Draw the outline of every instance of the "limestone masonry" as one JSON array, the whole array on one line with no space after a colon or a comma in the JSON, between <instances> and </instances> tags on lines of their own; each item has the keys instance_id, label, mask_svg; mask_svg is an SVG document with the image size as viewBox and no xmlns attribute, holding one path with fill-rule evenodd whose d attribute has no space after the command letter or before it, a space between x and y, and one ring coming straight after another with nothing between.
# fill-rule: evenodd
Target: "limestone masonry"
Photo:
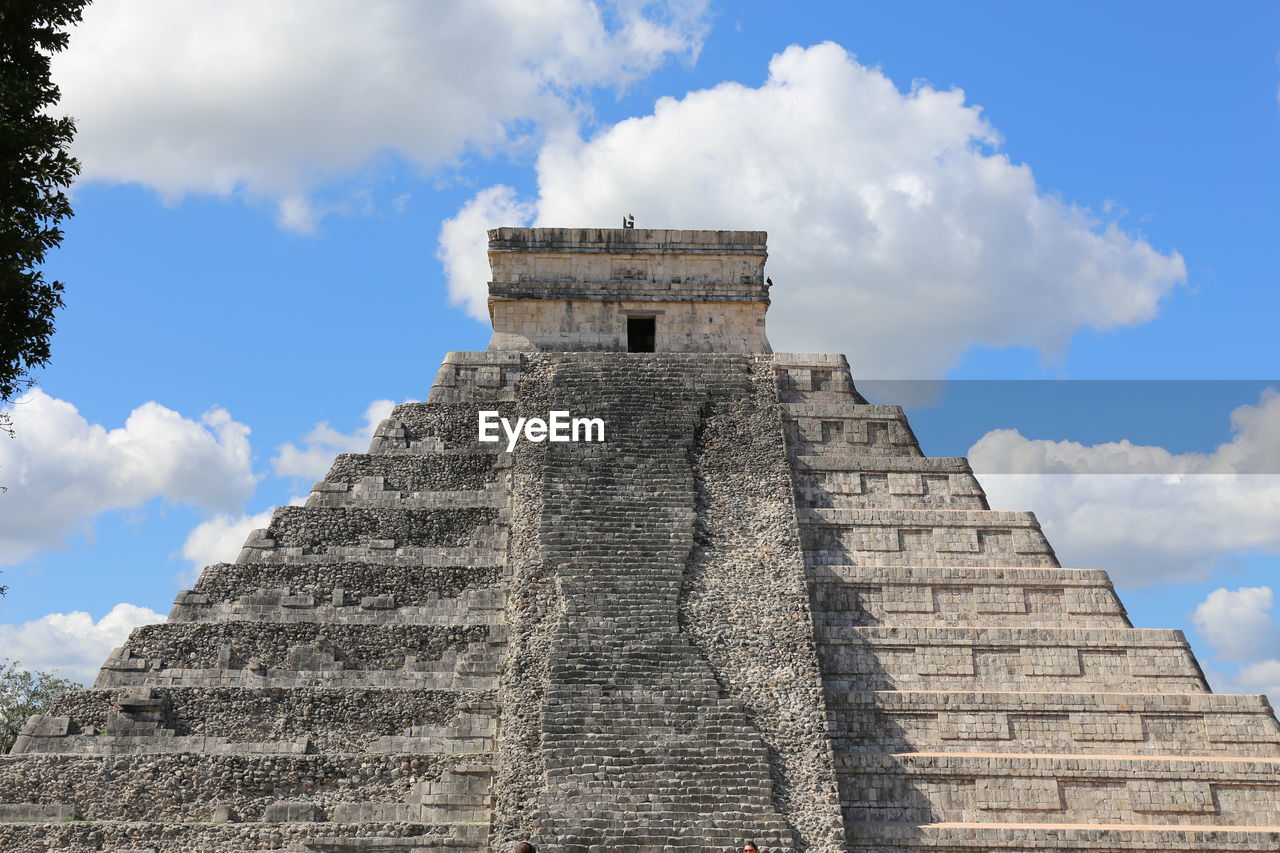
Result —
<instances>
[{"instance_id":1,"label":"limestone masonry","mask_svg":"<svg viewBox=\"0 0 1280 853\"><path fill-rule=\"evenodd\" d=\"M32 718L0 768L0 851L405 853L505 850L526 839L545 852L738 850L748 839L769 851L987 853L1165 851L1280 851L1280 728L1265 697L1212 695L1181 632L1133 629L1104 571L1061 567L1032 513L992 511L964 458L925 458L899 406L867 404L840 355L772 354L763 327L769 300L764 232L500 228L490 232L492 343L487 351L448 354L426 402L399 406L380 427L367 454L341 454L303 507L278 508L269 527L252 534L236 562L211 566L177 600L167 623L140 628L105 662L95 688L62 696L48 714ZM604 421L605 441L479 442L480 411L515 422L559 410Z\"/></svg>"}]
</instances>

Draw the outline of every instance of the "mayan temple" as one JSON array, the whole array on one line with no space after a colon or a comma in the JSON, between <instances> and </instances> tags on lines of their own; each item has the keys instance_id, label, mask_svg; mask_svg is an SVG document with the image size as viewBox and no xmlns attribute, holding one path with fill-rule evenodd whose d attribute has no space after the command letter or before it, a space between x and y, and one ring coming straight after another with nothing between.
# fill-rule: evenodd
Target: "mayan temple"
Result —
<instances>
[{"instance_id":1,"label":"mayan temple","mask_svg":"<svg viewBox=\"0 0 1280 853\"><path fill-rule=\"evenodd\" d=\"M983 853L1280 850L1280 728L1264 696L1213 695L1180 631L1132 629L1105 571L1061 567L1031 512L992 511L964 458L926 458L899 406L867 403L841 355L772 353L764 328L770 297L764 232L500 228L490 232L492 342L487 351L448 354L424 403L403 404L380 426L367 454L340 454L304 506L279 508L233 563L209 566L164 623L140 628L104 664L94 689L63 695L46 715L31 718L0 770L0 850L157 853L509 851L528 840L545 853L620 851L800 851ZM480 441L484 418L528 425L518 441ZM546 440L553 411L582 421L578 440Z\"/></svg>"}]
</instances>

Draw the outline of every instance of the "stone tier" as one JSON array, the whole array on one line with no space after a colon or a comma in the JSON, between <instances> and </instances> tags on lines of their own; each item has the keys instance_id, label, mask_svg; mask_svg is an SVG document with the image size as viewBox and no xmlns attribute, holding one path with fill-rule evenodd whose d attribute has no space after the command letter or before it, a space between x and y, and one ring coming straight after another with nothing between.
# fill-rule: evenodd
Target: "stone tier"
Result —
<instances>
[{"instance_id":1,"label":"stone tier","mask_svg":"<svg viewBox=\"0 0 1280 853\"><path fill-rule=\"evenodd\" d=\"M469 757L415 753L379 754L363 752L350 754L242 754L170 753L98 756L86 755L29 754L0 757L0 804L72 807L75 819L95 821L170 821L180 824L215 820L218 806L227 806L241 821L280 820L271 813L274 806L285 803L309 806L307 820L334 820L334 809L344 803L405 801L420 781L428 781Z\"/></svg>"},{"instance_id":2,"label":"stone tier","mask_svg":"<svg viewBox=\"0 0 1280 853\"><path fill-rule=\"evenodd\" d=\"M815 621L821 625L846 625L1035 627L1047 624L1073 628L1124 628L1132 627L1105 571L1056 568L872 566L811 566L810 571L811 595Z\"/></svg>"},{"instance_id":3,"label":"stone tier","mask_svg":"<svg viewBox=\"0 0 1280 853\"><path fill-rule=\"evenodd\" d=\"M29 727L37 730L32 734L26 734L23 749L14 749L13 754L106 755L171 754L260 755L302 755L319 752L309 737L255 741L235 741L223 736L180 735L171 729L129 730L119 733L109 726L98 733L46 738L32 736L51 723L62 724L64 720L45 715ZM492 752L496 720L492 715L466 714L449 724L433 726L412 726L397 733L378 736L365 743L361 751L371 754L396 754L467 755ZM355 819L350 817L337 817L338 821Z\"/></svg>"},{"instance_id":4,"label":"stone tier","mask_svg":"<svg viewBox=\"0 0 1280 853\"><path fill-rule=\"evenodd\" d=\"M446 850L455 853L488 853L488 825L461 823L320 823L307 820L305 811L300 809L283 816L288 821L216 822L87 821L66 819L64 823L42 823L40 816L23 823L0 823L0 842L7 853L45 853L50 850L105 851L112 853L207 853L214 850L227 853L253 853L284 850L315 853L430 853Z\"/></svg>"},{"instance_id":5,"label":"stone tier","mask_svg":"<svg viewBox=\"0 0 1280 853\"><path fill-rule=\"evenodd\" d=\"M191 591L179 592L172 621L205 621L202 611L230 605L252 608L307 610L327 606L341 610L349 608L372 609L443 606L452 610L454 601L469 593L480 604L503 580L500 566L457 565L433 567L354 562L304 563L220 563L206 568Z\"/></svg>"},{"instance_id":6,"label":"stone tier","mask_svg":"<svg viewBox=\"0 0 1280 853\"><path fill-rule=\"evenodd\" d=\"M324 566L342 563L360 563L381 565L395 568L418 567L433 569L463 566L481 569L504 566L506 561L506 525L500 525L477 534L477 544L460 547L436 547L404 546L391 539L383 540L371 539L359 544L346 546L330 546L318 553L308 553L301 547L280 547L264 528L251 532L237 560L237 564L260 563L279 563L303 567L311 565Z\"/></svg>"},{"instance_id":7,"label":"stone tier","mask_svg":"<svg viewBox=\"0 0 1280 853\"><path fill-rule=\"evenodd\" d=\"M339 454L325 478L326 491L337 491L340 485L353 493L390 491L406 493L453 491L461 490L486 491L497 485L503 485L503 475L509 468L509 456L495 448L488 450L442 450L425 455Z\"/></svg>"},{"instance_id":8,"label":"stone tier","mask_svg":"<svg viewBox=\"0 0 1280 853\"><path fill-rule=\"evenodd\" d=\"M406 509L394 507L281 507L276 509L266 535L278 549L297 549L303 554L316 554L338 547L363 545L372 541L393 541L396 547L471 547L495 542L497 527L505 521L504 513L495 507Z\"/></svg>"},{"instance_id":9,"label":"stone tier","mask_svg":"<svg viewBox=\"0 0 1280 853\"><path fill-rule=\"evenodd\" d=\"M372 477L354 488L342 483L319 482L314 484L305 504L305 508L324 508L331 509L351 507L364 510L389 508L394 509L501 508L508 503L508 495L505 484L497 483L485 489L405 492L384 488L380 478Z\"/></svg>"},{"instance_id":10,"label":"stone tier","mask_svg":"<svg viewBox=\"0 0 1280 853\"><path fill-rule=\"evenodd\" d=\"M793 455L812 455L862 453L872 456L895 456L922 457L919 444L900 406L859 404L843 399L825 403L783 403L783 416L788 445Z\"/></svg>"},{"instance_id":11,"label":"stone tier","mask_svg":"<svg viewBox=\"0 0 1280 853\"><path fill-rule=\"evenodd\" d=\"M492 452L505 450L505 444L498 442L480 442L478 432L479 411L497 411L500 417L514 418L515 404L508 401L472 401L468 402L436 402L403 404L396 407L388 418L379 425L370 444L369 454L395 456L432 455L440 451L453 452Z\"/></svg>"},{"instance_id":12,"label":"stone tier","mask_svg":"<svg viewBox=\"0 0 1280 853\"><path fill-rule=\"evenodd\" d=\"M1280 760L1209 757L1172 757L921 753L886 755L838 752L836 763L847 824L894 822L922 824L960 822L1101 825L1110 824L1280 826Z\"/></svg>"},{"instance_id":13,"label":"stone tier","mask_svg":"<svg viewBox=\"0 0 1280 853\"><path fill-rule=\"evenodd\" d=\"M905 853L909 851L927 851L933 853L1100 853L1256 853L1280 849L1280 827L1179 826L1138 824L1123 826L1046 825L1031 823L1004 823L999 826L977 823L920 825L863 823L848 825L848 853Z\"/></svg>"},{"instance_id":14,"label":"stone tier","mask_svg":"<svg viewBox=\"0 0 1280 853\"><path fill-rule=\"evenodd\" d=\"M793 478L797 504L800 509L821 508L850 509L950 509L985 510L989 508L983 491L964 458L938 458L899 456L874 457L845 452L826 455L794 457L792 461Z\"/></svg>"},{"instance_id":15,"label":"stone tier","mask_svg":"<svg viewBox=\"0 0 1280 853\"><path fill-rule=\"evenodd\" d=\"M837 750L849 752L980 752L1174 755L1216 757L1280 758L1280 726L1264 696L1200 694L1169 694L989 692L857 692L830 691L826 698Z\"/></svg>"},{"instance_id":16,"label":"stone tier","mask_svg":"<svg viewBox=\"0 0 1280 853\"><path fill-rule=\"evenodd\" d=\"M333 820L341 822L367 821L384 822L416 822L453 820L488 825L492 803L491 785L492 768L489 764L466 764L452 767L436 778L415 783L408 794L400 802L363 802L342 804L334 807Z\"/></svg>"},{"instance_id":17,"label":"stone tier","mask_svg":"<svg viewBox=\"0 0 1280 853\"><path fill-rule=\"evenodd\" d=\"M965 566L1058 567L1056 558L1033 513L983 510L895 509L811 509L797 511L806 560L813 565L916 566Z\"/></svg>"},{"instance_id":18,"label":"stone tier","mask_svg":"<svg viewBox=\"0 0 1280 853\"><path fill-rule=\"evenodd\" d=\"M779 401L783 403L801 402L826 404L842 401L865 405L866 400L858 393L852 381L847 360L843 355L818 353L775 353L772 358Z\"/></svg>"},{"instance_id":19,"label":"stone tier","mask_svg":"<svg viewBox=\"0 0 1280 853\"><path fill-rule=\"evenodd\" d=\"M516 399L515 390L526 366L527 356L518 352L486 351L457 351L447 353L431 387L429 402L434 404L510 402Z\"/></svg>"},{"instance_id":20,"label":"stone tier","mask_svg":"<svg viewBox=\"0 0 1280 853\"><path fill-rule=\"evenodd\" d=\"M211 603L202 595L188 592L180 593L170 614L169 622L258 622L325 623L341 625L383 625L390 624L448 626L505 624L506 590L498 584L490 587L467 589L451 597L427 596L420 605L401 604L399 596L394 593L357 597L343 589L335 589L329 601L318 600L315 595L294 593L288 588L262 588L233 602Z\"/></svg>"},{"instance_id":21,"label":"stone tier","mask_svg":"<svg viewBox=\"0 0 1280 853\"><path fill-rule=\"evenodd\" d=\"M272 623L212 622L208 623L166 623L135 628L125 646L116 650L103 666L96 685L101 688L147 684L185 686L317 686L336 676L364 686L383 686L400 673L406 678L404 686L437 687L438 683L415 685L408 683L414 674L493 676L498 672L507 631L504 625L418 626L399 624L364 625L305 622Z\"/></svg>"},{"instance_id":22,"label":"stone tier","mask_svg":"<svg viewBox=\"0 0 1280 853\"><path fill-rule=\"evenodd\" d=\"M278 669L260 670L213 668L126 669L122 666L135 661L110 658L95 683L95 687L153 687L273 689L326 688L349 690L369 689L444 690L491 690L497 688L504 650L494 644L474 643L457 652L449 651L436 660L406 662L413 669L341 671L322 669Z\"/></svg>"},{"instance_id":23,"label":"stone tier","mask_svg":"<svg viewBox=\"0 0 1280 853\"><path fill-rule=\"evenodd\" d=\"M303 752L336 752L385 751L388 739L449 738L450 728L482 716L492 723L498 710L493 691L311 687L279 688L142 687L86 690L61 695L52 704L48 712L25 727L13 752L80 752L84 741L114 741L124 747L131 738L136 751L204 751L196 748L178 750L175 745L197 739L226 744L229 751L291 751L298 742L308 742ZM424 750L425 752L460 752L455 745ZM406 741L396 751L412 751Z\"/></svg>"},{"instance_id":24,"label":"stone tier","mask_svg":"<svg viewBox=\"0 0 1280 853\"><path fill-rule=\"evenodd\" d=\"M1208 687L1181 631L1122 629L858 627L827 626L814 629L827 687L836 690L879 690L894 689L979 691L990 690L1049 692L1208 692Z\"/></svg>"}]
</instances>

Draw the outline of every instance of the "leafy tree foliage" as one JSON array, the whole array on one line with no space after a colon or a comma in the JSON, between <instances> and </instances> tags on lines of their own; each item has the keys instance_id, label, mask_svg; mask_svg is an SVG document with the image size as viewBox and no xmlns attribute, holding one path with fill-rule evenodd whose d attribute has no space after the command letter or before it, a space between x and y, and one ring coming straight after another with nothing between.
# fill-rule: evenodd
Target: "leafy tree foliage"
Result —
<instances>
[{"instance_id":1,"label":"leafy tree foliage","mask_svg":"<svg viewBox=\"0 0 1280 853\"><path fill-rule=\"evenodd\" d=\"M60 94L50 75L50 57L68 46L67 27L79 21L88 0L0 0L0 400L7 401L32 384L27 371L48 362L55 310L62 308L63 283L46 280L40 268L48 250L60 244L63 234L57 224L73 212L63 189L70 185L80 166L67 150L76 129L72 118L48 116L45 111L56 103ZM9 424L0 413L0 429L8 430Z\"/></svg>"},{"instance_id":2,"label":"leafy tree foliage","mask_svg":"<svg viewBox=\"0 0 1280 853\"><path fill-rule=\"evenodd\" d=\"M81 685L48 672L32 673L22 669L17 662L0 659L0 754L7 754L16 740L22 726L31 715L45 712L54 697L69 690L81 689Z\"/></svg>"}]
</instances>

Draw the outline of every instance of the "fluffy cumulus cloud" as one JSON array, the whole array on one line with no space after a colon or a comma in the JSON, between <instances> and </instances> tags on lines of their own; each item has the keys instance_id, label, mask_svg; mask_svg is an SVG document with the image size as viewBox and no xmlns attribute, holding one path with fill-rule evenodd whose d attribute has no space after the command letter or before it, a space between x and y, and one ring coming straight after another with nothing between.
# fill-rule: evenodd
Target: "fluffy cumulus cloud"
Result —
<instances>
[{"instance_id":1,"label":"fluffy cumulus cloud","mask_svg":"<svg viewBox=\"0 0 1280 853\"><path fill-rule=\"evenodd\" d=\"M182 556L191 563L189 569L179 578L187 586L194 581L204 567L223 562L234 562L251 532L269 526L275 508L269 508L257 513L241 513L217 514L197 525L188 536L181 549ZM289 499L288 506L303 506L307 497L295 496Z\"/></svg>"},{"instance_id":2,"label":"fluffy cumulus cloud","mask_svg":"<svg viewBox=\"0 0 1280 853\"><path fill-rule=\"evenodd\" d=\"M192 582L203 567L222 562L231 562L235 560L251 531L268 527L273 511L269 509L255 514L219 514L198 524L188 536L182 547L182 556L191 563L190 571L183 576L184 582Z\"/></svg>"},{"instance_id":3,"label":"fluffy cumulus cloud","mask_svg":"<svg viewBox=\"0 0 1280 853\"><path fill-rule=\"evenodd\" d=\"M192 563L179 577L180 584L187 585L194 583L201 570L218 562L234 562L250 533L269 526L275 507L257 512L220 512L196 525L182 544L182 557ZM289 499L289 506L301 506L307 502L306 497L295 496Z\"/></svg>"},{"instance_id":4,"label":"fluffy cumulus cloud","mask_svg":"<svg viewBox=\"0 0 1280 853\"><path fill-rule=\"evenodd\" d=\"M558 127L575 122L580 93L589 86L622 86L673 57L695 58L706 29L706 1L476 0L460 3L407 0L307 0L102 0L91 5L54 69L64 109L78 120L75 150L84 165L84 179L142 183L173 199L192 192L222 194L242 191L276 200L282 224L306 231L316 214L308 193L331 177L345 175L388 151L421 168L434 168L472 146L482 149L512 144L533 127Z\"/></svg>"},{"instance_id":5,"label":"fluffy cumulus cloud","mask_svg":"<svg viewBox=\"0 0 1280 853\"><path fill-rule=\"evenodd\" d=\"M1074 442L1029 440L1013 429L989 432L970 449L969 456L976 471L1010 473L980 475L994 508L1035 510L1064 564L1108 569L1120 584L1131 585L1177 580L1202 580L1225 559L1242 553L1280 553L1280 453L1280 394L1268 389L1256 405L1242 406L1231 413L1233 436L1211 453L1172 454L1164 448L1120 442L1086 446Z\"/></svg>"},{"instance_id":6,"label":"fluffy cumulus cloud","mask_svg":"<svg viewBox=\"0 0 1280 853\"><path fill-rule=\"evenodd\" d=\"M288 442L282 445L271 461L274 475L302 481L317 481L324 477L337 454L347 452L365 452L377 427L391 412L395 405L392 400L380 399L371 402L364 411L361 425L349 433L339 431L326 422L318 423L296 443ZM239 512L220 512L201 522L189 534L181 549L182 556L191 564L180 580L191 583L203 567L217 563L234 561L251 531L269 526L273 509L268 509L257 513ZM295 496L289 500L289 505L297 506L305 503L306 497Z\"/></svg>"},{"instance_id":7,"label":"fluffy cumulus cloud","mask_svg":"<svg viewBox=\"0 0 1280 853\"><path fill-rule=\"evenodd\" d=\"M1234 661L1254 661L1269 654L1280 654L1280 628L1272 615L1274 596L1272 588L1263 587L1245 587L1234 590L1220 588L1210 593L1194 612L1193 619L1196 628L1214 648L1219 659Z\"/></svg>"},{"instance_id":8,"label":"fluffy cumulus cloud","mask_svg":"<svg viewBox=\"0 0 1280 853\"><path fill-rule=\"evenodd\" d=\"M862 376L930 378L941 375L972 345L1029 346L1054 355L1081 327L1103 329L1145 322L1154 316L1161 297L1186 278L1183 260L1038 188L1029 167L1013 163L997 150L999 135L959 90L940 91L923 85L902 93L880 70L862 65L839 46L827 43L805 49L793 46L771 60L767 79L759 88L730 83L657 102L651 115L625 120L584 141L574 134L557 134L546 143L538 161L538 200L528 212L513 196L488 189L458 214L470 229L477 225L614 226L626 212L635 214L638 227L766 229L770 236L770 274L776 283L769 335L776 349L844 351ZM441 235L454 295L483 318L484 262L472 232L446 226Z\"/></svg>"},{"instance_id":9,"label":"fluffy cumulus cloud","mask_svg":"<svg viewBox=\"0 0 1280 853\"><path fill-rule=\"evenodd\" d=\"M119 603L97 621L87 612L55 613L18 625L0 625L0 646L7 658L20 662L28 670L52 670L61 676L91 685L101 664L113 649L122 645L132 629L141 625L164 621L164 616L147 608L127 603Z\"/></svg>"},{"instance_id":10,"label":"fluffy cumulus cloud","mask_svg":"<svg viewBox=\"0 0 1280 853\"><path fill-rule=\"evenodd\" d=\"M390 400L381 399L371 402L364 412L362 425L351 433L340 432L325 422L318 423L301 439L301 447L289 441L281 446L272 461L273 472L278 476L316 481L324 477L337 454L366 452L372 437L380 422L390 415L395 403Z\"/></svg>"},{"instance_id":11,"label":"fluffy cumulus cloud","mask_svg":"<svg viewBox=\"0 0 1280 853\"><path fill-rule=\"evenodd\" d=\"M1266 693L1274 706L1280 706L1280 659L1270 658L1243 666L1231 675L1218 675L1211 678L1215 688L1220 692L1245 693Z\"/></svg>"},{"instance_id":12,"label":"fluffy cumulus cloud","mask_svg":"<svg viewBox=\"0 0 1280 853\"><path fill-rule=\"evenodd\" d=\"M450 300L455 305L464 305L469 314L481 320L488 321L487 289L490 273L487 257L487 229L530 222L536 213L536 205L519 199L514 190L504 185L485 189L469 200L457 214L444 222L441 229L437 255L444 265Z\"/></svg>"},{"instance_id":13,"label":"fluffy cumulus cloud","mask_svg":"<svg viewBox=\"0 0 1280 853\"><path fill-rule=\"evenodd\" d=\"M1225 692L1267 693L1274 703L1280 702L1280 627L1273 612L1275 591L1264 586L1213 590L1197 608L1193 617L1195 627L1213 648L1215 660L1243 663L1233 672L1208 671L1216 689Z\"/></svg>"},{"instance_id":14,"label":"fluffy cumulus cloud","mask_svg":"<svg viewBox=\"0 0 1280 853\"><path fill-rule=\"evenodd\" d=\"M93 518L107 511L136 507L158 497L212 512L235 510L253 493L257 480L252 472L248 427L233 420L225 410L215 408L196 421L152 401L133 410L122 427L111 429L87 421L72 404L35 389L17 399L10 410L18 438L0 442L0 477L8 488L0 518L0 563L17 563L40 549L60 545L70 535L89 532Z\"/></svg>"}]
</instances>

